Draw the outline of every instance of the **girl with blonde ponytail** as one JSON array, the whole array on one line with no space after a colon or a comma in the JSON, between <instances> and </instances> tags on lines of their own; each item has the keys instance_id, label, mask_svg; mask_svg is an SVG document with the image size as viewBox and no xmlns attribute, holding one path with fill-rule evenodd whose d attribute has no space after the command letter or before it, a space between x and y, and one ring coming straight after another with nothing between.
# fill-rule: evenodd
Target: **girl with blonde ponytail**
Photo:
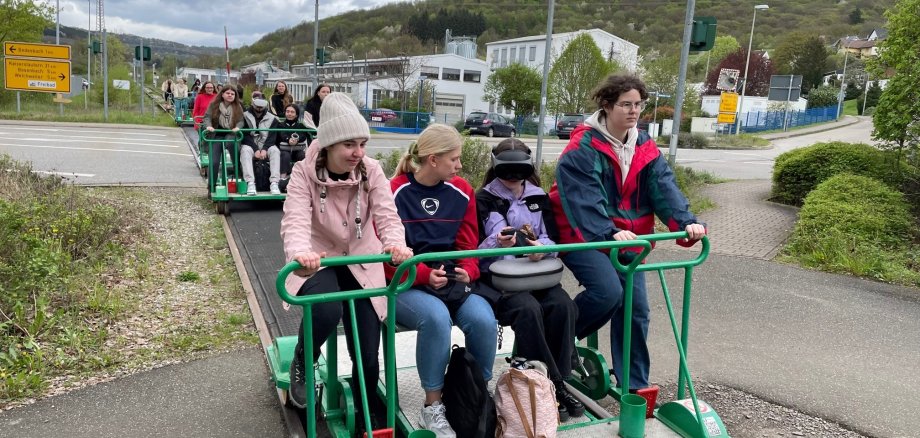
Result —
<instances>
[{"instance_id":1,"label":"girl with blonde ponytail","mask_svg":"<svg viewBox=\"0 0 920 438\"><path fill-rule=\"evenodd\" d=\"M456 434L446 419L445 407L441 400L445 371L449 360L451 340L450 335L452 320L464 331L467 347L481 367L484 379L488 381L491 377L496 348L497 325L492 307L499 297L499 293L477 281L479 277L478 261L474 258L462 259L417 265L417 275L412 288L398 295L396 301L396 319L399 324L417 330L416 360L421 384L426 394L420 415L420 425L442 437L469 436L461 431ZM434 123L424 130L400 162L390 183L397 209L406 231L406 242L415 254L460 250L472 250L478 248L478 224L474 191L469 183L457 174L463 168L460 161L463 139L453 127ZM391 278L395 268L383 266Z\"/></svg>"}]
</instances>

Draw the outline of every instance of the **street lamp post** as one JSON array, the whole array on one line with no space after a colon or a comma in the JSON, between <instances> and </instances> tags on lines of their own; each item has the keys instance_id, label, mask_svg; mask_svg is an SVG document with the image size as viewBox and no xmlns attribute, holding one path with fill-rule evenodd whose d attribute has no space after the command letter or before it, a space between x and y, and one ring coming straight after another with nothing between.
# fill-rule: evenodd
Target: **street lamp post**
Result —
<instances>
[{"instance_id":1,"label":"street lamp post","mask_svg":"<svg viewBox=\"0 0 920 438\"><path fill-rule=\"evenodd\" d=\"M845 96L844 89L846 81L845 78L849 51L847 45L848 47L848 42L844 41L845 55L845 60L842 73L839 94L838 92L837 120L839 120L841 115L843 101Z\"/></svg>"},{"instance_id":2,"label":"street lamp post","mask_svg":"<svg viewBox=\"0 0 920 438\"><path fill-rule=\"evenodd\" d=\"M764 10L769 9L769 5L764 4L754 5L754 12L753 16L748 48L744 73L744 80L742 84L742 91L738 103L738 116L736 122L736 135L740 134L741 126L741 116L743 108L743 102L746 89L746 85L748 81L748 71L751 54L753 37L757 10Z\"/></svg>"},{"instance_id":3,"label":"street lamp post","mask_svg":"<svg viewBox=\"0 0 920 438\"><path fill-rule=\"evenodd\" d=\"M417 133L419 130L420 110L422 105L423 97L424 82L428 77L424 75L419 75L419 88L416 111L416 124L415 126Z\"/></svg>"}]
</instances>

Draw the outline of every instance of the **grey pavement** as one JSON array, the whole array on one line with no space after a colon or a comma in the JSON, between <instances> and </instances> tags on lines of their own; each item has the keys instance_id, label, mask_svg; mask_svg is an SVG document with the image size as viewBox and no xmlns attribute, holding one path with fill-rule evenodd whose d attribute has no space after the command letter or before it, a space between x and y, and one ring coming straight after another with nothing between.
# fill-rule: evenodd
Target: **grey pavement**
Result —
<instances>
[{"instance_id":1,"label":"grey pavement","mask_svg":"<svg viewBox=\"0 0 920 438\"><path fill-rule=\"evenodd\" d=\"M71 438L124 437L280 437L286 434L273 384L269 378L263 352L258 348L253 347L198 360L162 367L39 401L33 404L0 413L0 438L51 437Z\"/></svg>"}]
</instances>

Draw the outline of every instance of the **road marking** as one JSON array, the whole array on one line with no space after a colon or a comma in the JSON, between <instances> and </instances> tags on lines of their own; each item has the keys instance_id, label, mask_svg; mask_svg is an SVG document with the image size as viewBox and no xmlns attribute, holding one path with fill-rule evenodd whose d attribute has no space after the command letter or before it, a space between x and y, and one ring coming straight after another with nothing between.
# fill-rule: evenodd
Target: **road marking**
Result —
<instances>
[{"instance_id":1,"label":"road marking","mask_svg":"<svg viewBox=\"0 0 920 438\"><path fill-rule=\"evenodd\" d=\"M94 174L77 173L67 172L49 171L45 171L33 170L32 173L38 174L49 175L53 175L69 177L86 177L91 178L97 176Z\"/></svg>"},{"instance_id":2,"label":"road marking","mask_svg":"<svg viewBox=\"0 0 920 438\"><path fill-rule=\"evenodd\" d=\"M0 143L0 146L7 146L29 148L63 149L66 150L91 151L118 152L123 152L147 154L166 155L171 155L175 156L188 157L189 153L160 152L154 151L142 151L134 150L114 149L92 148L84 148L60 146L30 145Z\"/></svg>"},{"instance_id":3,"label":"road marking","mask_svg":"<svg viewBox=\"0 0 920 438\"><path fill-rule=\"evenodd\" d=\"M14 133L9 133L0 131L0 138L4 138L10 140L28 140L32 141L37 140L46 140L50 138L60 138L65 139L68 141L79 141L75 139L88 139L111 140L117 140L117 137L107 137L85 136L76 136L71 134L65 135L49 134L42 138L19 137ZM154 141L161 143L172 143L184 146L186 141L172 140L143 139L139 140ZM149 144L147 143L139 143L142 144Z\"/></svg>"},{"instance_id":4,"label":"road marking","mask_svg":"<svg viewBox=\"0 0 920 438\"><path fill-rule=\"evenodd\" d=\"M147 146L169 148L179 148L181 145L165 145L150 143L131 142L123 141L109 141L89 140L71 139L66 140L67 143L72 143L77 142L98 144L103 143L107 144L128 145ZM4 138L2 139L9 140L34 141L43 142L47 142L48 139L44 138Z\"/></svg>"},{"instance_id":5,"label":"road marking","mask_svg":"<svg viewBox=\"0 0 920 438\"><path fill-rule=\"evenodd\" d=\"M126 130L108 130L110 131L94 130L68 129L52 128L39 128L23 127L8 125L3 125L3 129L21 130L30 131L56 132L73 133L92 133L115 134L123 134ZM163 137L170 135L171 134L159 134L155 133L130 131L132 135L141 135Z\"/></svg>"},{"instance_id":6,"label":"road marking","mask_svg":"<svg viewBox=\"0 0 920 438\"><path fill-rule=\"evenodd\" d=\"M748 156L759 157L763 157L763 155L761 154L750 153L732 152L725 152L726 155L733 155Z\"/></svg>"}]
</instances>

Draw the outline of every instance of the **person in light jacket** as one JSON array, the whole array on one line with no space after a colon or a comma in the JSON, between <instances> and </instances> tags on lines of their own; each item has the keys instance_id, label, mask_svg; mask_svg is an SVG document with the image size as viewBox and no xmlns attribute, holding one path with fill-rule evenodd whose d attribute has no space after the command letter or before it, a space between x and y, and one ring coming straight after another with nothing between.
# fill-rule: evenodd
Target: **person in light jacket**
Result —
<instances>
[{"instance_id":1,"label":"person in light jacket","mask_svg":"<svg viewBox=\"0 0 920 438\"><path fill-rule=\"evenodd\" d=\"M304 267L286 279L286 289L304 295L382 287L386 284L383 265L379 263L320 268L321 258L328 256L364 255L386 253L391 254L393 263L399 264L412 256L412 250L406 246L404 228L396 209L387 178L378 162L365 155L365 147L370 135L367 124L348 95L337 93L329 96L323 108L323 121L317 139L309 146L306 159L296 164L291 176L281 224L281 233L286 260L299 262ZM379 373L378 353L382 321L386 318L386 299L382 297L355 300L357 326L362 358L361 366L368 383L369 412L378 426L385 418L385 407L374 391ZM313 362L319 358L319 346L334 332L339 321L343 316L349 353L353 363L352 374L357 373L349 311L345 303L331 302L312 306ZM291 369L291 400L296 406L304 407L306 398L305 377L305 373L313 370L304 363L303 329L301 325ZM360 401L359 384L353 386L354 401Z\"/></svg>"},{"instance_id":2,"label":"person in light jacket","mask_svg":"<svg viewBox=\"0 0 920 438\"><path fill-rule=\"evenodd\" d=\"M172 85L173 95L173 100L175 104L175 116L180 119L185 119L188 112L188 105L189 91L185 78L180 78Z\"/></svg>"}]
</instances>

